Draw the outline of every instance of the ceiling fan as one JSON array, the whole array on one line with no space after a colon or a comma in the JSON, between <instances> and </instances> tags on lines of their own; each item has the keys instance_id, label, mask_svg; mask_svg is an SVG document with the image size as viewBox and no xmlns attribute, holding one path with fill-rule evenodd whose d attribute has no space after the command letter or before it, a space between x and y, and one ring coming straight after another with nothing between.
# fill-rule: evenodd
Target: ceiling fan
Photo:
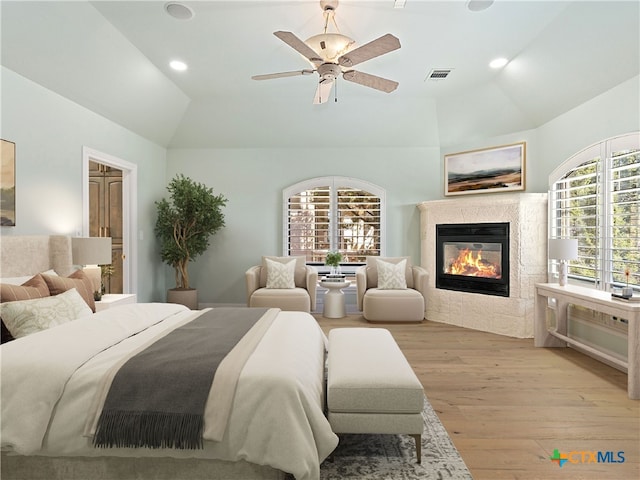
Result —
<instances>
[{"instance_id":1,"label":"ceiling fan","mask_svg":"<svg viewBox=\"0 0 640 480\"><path fill-rule=\"evenodd\" d=\"M327 28L331 20L336 28L335 11L338 5L338 0L320 0L320 6L323 10L325 19L324 33L313 36L303 42L294 33L283 31L275 31L274 35L305 57L314 68L293 71L251 76L255 80L263 80L318 73L319 80L313 103L318 104L325 103L328 99L335 81L341 74L345 80L388 93L393 91L398 87L398 82L351 69L351 67L400 48L400 41L394 36L389 33L355 49L355 41L348 37L339 33L328 33Z\"/></svg>"}]
</instances>

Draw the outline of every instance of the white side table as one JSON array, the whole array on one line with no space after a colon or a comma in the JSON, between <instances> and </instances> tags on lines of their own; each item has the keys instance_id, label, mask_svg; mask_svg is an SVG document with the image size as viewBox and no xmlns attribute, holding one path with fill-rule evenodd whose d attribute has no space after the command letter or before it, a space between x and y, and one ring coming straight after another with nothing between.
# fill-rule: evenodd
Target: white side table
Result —
<instances>
[{"instance_id":1,"label":"white side table","mask_svg":"<svg viewBox=\"0 0 640 480\"><path fill-rule=\"evenodd\" d=\"M95 301L96 312L102 311L112 307L127 304L132 304L136 303L137 299L136 294L104 294L100 301Z\"/></svg>"},{"instance_id":2,"label":"white side table","mask_svg":"<svg viewBox=\"0 0 640 480\"><path fill-rule=\"evenodd\" d=\"M351 281L343 281L337 282L333 281L320 281L320 286L327 289L327 293L325 294L323 308L323 316L327 318L341 318L346 316L345 299L342 290L350 285Z\"/></svg>"}]
</instances>

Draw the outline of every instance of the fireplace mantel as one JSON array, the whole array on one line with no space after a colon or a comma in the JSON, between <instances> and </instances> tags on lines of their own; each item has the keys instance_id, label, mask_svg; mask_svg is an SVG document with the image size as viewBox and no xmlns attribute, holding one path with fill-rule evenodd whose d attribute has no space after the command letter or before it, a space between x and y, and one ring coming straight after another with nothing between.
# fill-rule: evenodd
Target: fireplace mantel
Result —
<instances>
[{"instance_id":1,"label":"fireplace mantel","mask_svg":"<svg viewBox=\"0 0 640 480\"><path fill-rule=\"evenodd\" d=\"M534 284L547 281L547 195L535 193L472 195L441 200L427 201L418 204L421 222L421 265L429 272L435 272L435 246L436 228L437 224L510 222L509 258L510 268L510 297L500 297L438 289L435 285L435 275L429 275L427 293L426 318L433 321L520 338L532 338L534 330Z\"/></svg>"}]
</instances>

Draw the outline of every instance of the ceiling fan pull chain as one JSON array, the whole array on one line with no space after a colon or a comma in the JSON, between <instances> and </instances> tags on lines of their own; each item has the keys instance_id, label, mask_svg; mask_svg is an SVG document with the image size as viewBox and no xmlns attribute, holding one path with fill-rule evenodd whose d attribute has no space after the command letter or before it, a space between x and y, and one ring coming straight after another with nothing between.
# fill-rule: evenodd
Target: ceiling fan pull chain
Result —
<instances>
[{"instance_id":1,"label":"ceiling fan pull chain","mask_svg":"<svg viewBox=\"0 0 640 480\"><path fill-rule=\"evenodd\" d=\"M335 81L334 92L334 103L337 103L338 99L337 100L337 96L338 82L339 84L337 77Z\"/></svg>"}]
</instances>

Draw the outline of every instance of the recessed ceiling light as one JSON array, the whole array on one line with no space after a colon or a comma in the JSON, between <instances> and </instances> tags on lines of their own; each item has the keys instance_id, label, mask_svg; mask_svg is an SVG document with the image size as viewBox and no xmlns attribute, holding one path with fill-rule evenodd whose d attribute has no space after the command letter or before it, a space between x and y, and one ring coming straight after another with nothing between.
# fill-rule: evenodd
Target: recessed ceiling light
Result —
<instances>
[{"instance_id":1,"label":"recessed ceiling light","mask_svg":"<svg viewBox=\"0 0 640 480\"><path fill-rule=\"evenodd\" d=\"M178 71L183 71L187 70L188 67L187 67L186 63L183 62L178 60L174 60L170 62L170 67L175 70Z\"/></svg>"},{"instance_id":2,"label":"recessed ceiling light","mask_svg":"<svg viewBox=\"0 0 640 480\"><path fill-rule=\"evenodd\" d=\"M474 11L475 12L484 10L490 7L494 2L494 0L468 0L467 3L467 7L470 11Z\"/></svg>"},{"instance_id":3,"label":"recessed ceiling light","mask_svg":"<svg viewBox=\"0 0 640 480\"><path fill-rule=\"evenodd\" d=\"M166 12L171 16L177 19L183 20L187 20L191 19L194 15L193 10L187 6L181 3L177 2L167 2L164 7Z\"/></svg>"},{"instance_id":4,"label":"recessed ceiling light","mask_svg":"<svg viewBox=\"0 0 640 480\"><path fill-rule=\"evenodd\" d=\"M502 58L497 58L493 60L489 63L489 66L494 69L498 69L504 67L508 62L509 61L505 58L501 57Z\"/></svg>"}]
</instances>

